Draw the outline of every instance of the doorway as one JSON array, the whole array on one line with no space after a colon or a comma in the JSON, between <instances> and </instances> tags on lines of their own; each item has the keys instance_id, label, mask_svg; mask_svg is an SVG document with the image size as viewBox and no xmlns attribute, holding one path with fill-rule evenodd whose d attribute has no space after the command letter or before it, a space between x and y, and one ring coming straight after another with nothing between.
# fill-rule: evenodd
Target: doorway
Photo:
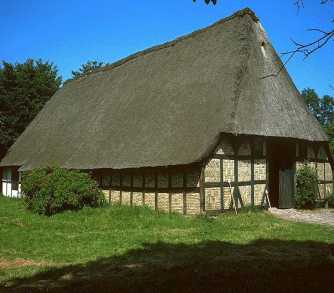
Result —
<instances>
[{"instance_id":1,"label":"doorway","mask_svg":"<svg viewBox=\"0 0 334 293\"><path fill-rule=\"evenodd\" d=\"M268 148L269 174L269 197L272 207L283 208L290 208L294 207L295 183L295 167L294 169L295 161L295 143L287 140L281 139L272 139L267 144Z\"/></svg>"}]
</instances>

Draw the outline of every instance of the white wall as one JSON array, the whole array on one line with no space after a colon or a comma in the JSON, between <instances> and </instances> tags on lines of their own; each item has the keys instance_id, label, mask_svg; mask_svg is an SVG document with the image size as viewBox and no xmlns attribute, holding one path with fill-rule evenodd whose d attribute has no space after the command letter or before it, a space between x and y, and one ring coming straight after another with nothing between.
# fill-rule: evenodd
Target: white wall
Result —
<instances>
[{"instance_id":1,"label":"white wall","mask_svg":"<svg viewBox=\"0 0 334 293\"><path fill-rule=\"evenodd\" d=\"M4 168L3 172L2 181L2 193L4 196L11 197L19 197L21 196L21 192L20 191L21 187L19 183L18 190L13 190L12 187L12 173L11 168Z\"/></svg>"}]
</instances>

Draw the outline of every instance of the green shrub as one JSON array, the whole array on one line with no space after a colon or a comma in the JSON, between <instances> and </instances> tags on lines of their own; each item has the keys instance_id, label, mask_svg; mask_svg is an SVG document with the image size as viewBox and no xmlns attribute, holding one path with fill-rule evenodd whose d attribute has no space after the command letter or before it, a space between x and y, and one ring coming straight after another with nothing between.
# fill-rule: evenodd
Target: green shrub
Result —
<instances>
[{"instance_id":1,"label":"green shrub","mask_svg":"<svg viewBox=\"0 0 334 293\"><path fill-rule=\"evenodd\" d=\"M318 182L317 177L316 170L310 167L305 164L303 167L298 170L296 178L297 182L296 203L296 208L303 209L312 209L316 207L317 191L317 186Z\"/></svg>"},{"instance_id":2,"label":"green shrub","mask_svg":"<svg viewBox=\"0 0 334 293\"><path fill-rule=\"evenodd\" d=\"M334 193L330 194L330 195L326 200L328 204L328 207L333 208L334 208Z\"/></svg>"},{"instance_id":3,"label":"green shrub","mask_svg":"<svg viewBox=\"0 0 334 293\"><path fill-rule=\"evenodd\" d=\"M77 210L83 208L84 206L97 207L101 206L106 202L102 192L98 187L96 182L87 174L82 172L62 169L57 167L53 167L51 168L43 168L24 173L22 180L22 189L25 199L26 207L36 213L47 215L51 215L66 210Z\"/></svg>"}]
</instances>

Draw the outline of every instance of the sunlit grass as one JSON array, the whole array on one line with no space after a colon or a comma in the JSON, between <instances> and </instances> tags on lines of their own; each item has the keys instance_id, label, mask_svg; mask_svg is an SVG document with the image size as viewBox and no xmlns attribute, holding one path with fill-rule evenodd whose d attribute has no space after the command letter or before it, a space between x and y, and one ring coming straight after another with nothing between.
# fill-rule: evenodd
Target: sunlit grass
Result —
<instances>
[{"instance_id":1,"label":"sunlit grass","mask_svg":"<svg viewBox=\"0 0 334 293\"><path fill-rule=\"evenodd\" d=\"M275 218L263 211L245 211L236 216L232 213L226 213L214 218L205 216L193 217L185 217L181 215L158 213L146 207L137 207L115 206L95 209L91 208L85 208L78 212L66 212L50 217L37 215L25 210L23 201L3 198L0 197L0 260L11 261L19 259L29 260L36 263L28 266L9 267L5 270L0 271L0 282L13 278L29 276L37 272L47 270L48 266L55 267L84 263L101 258L123 256L131 251L159 243L174 245L182 244L189 245L200 245L205 242L216 241L238 245L251 243L259 239L264 240L299 241L313 241L334 244L334 227L289 222ZM184 250L178 259L193 260L196 256L192 250ZM157 261L157 255L151 257L149 254L139 257L148 261ZM272 256L279 257L280 250L276 249ZM283 248L282 255L292 253ZM265 254L272 253L266 248L262 248ZM209 255L210 251L202 252ZM304 252L296 251L297 255ZM161 253L170 253L166 251Z\"/></svg>"}]
</instances>

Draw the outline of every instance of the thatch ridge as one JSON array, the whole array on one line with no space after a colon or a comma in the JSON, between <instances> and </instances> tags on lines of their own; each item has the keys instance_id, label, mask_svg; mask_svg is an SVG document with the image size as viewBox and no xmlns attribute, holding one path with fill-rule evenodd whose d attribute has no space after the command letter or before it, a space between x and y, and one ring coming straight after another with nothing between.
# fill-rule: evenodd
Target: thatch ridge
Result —
<instances>
[{"instance_id":1,"label":"thatch ridge","mask_svg":"<svg viewBox=\"0 0 334 293\"><path fill-rule=\"evenodd\" d=\"M256 14L249 8L247 7L243 9L236 12L231 15L217 21L210 25L206 27L192 32L186 35L181 36L171 41L166 42L137 52L114 62L101 67L86 73L83 75L75 79L71 79L65 82L79 81L92 74L100 72L107 71L111 70L137 58L166 48L171 47L180 42L188 39L197 35L197 34L204 33L208 30L218 25L223 24L237 17L242 17L248 15L256 22L260 21Z\"/></svg>"}]
</instances>

